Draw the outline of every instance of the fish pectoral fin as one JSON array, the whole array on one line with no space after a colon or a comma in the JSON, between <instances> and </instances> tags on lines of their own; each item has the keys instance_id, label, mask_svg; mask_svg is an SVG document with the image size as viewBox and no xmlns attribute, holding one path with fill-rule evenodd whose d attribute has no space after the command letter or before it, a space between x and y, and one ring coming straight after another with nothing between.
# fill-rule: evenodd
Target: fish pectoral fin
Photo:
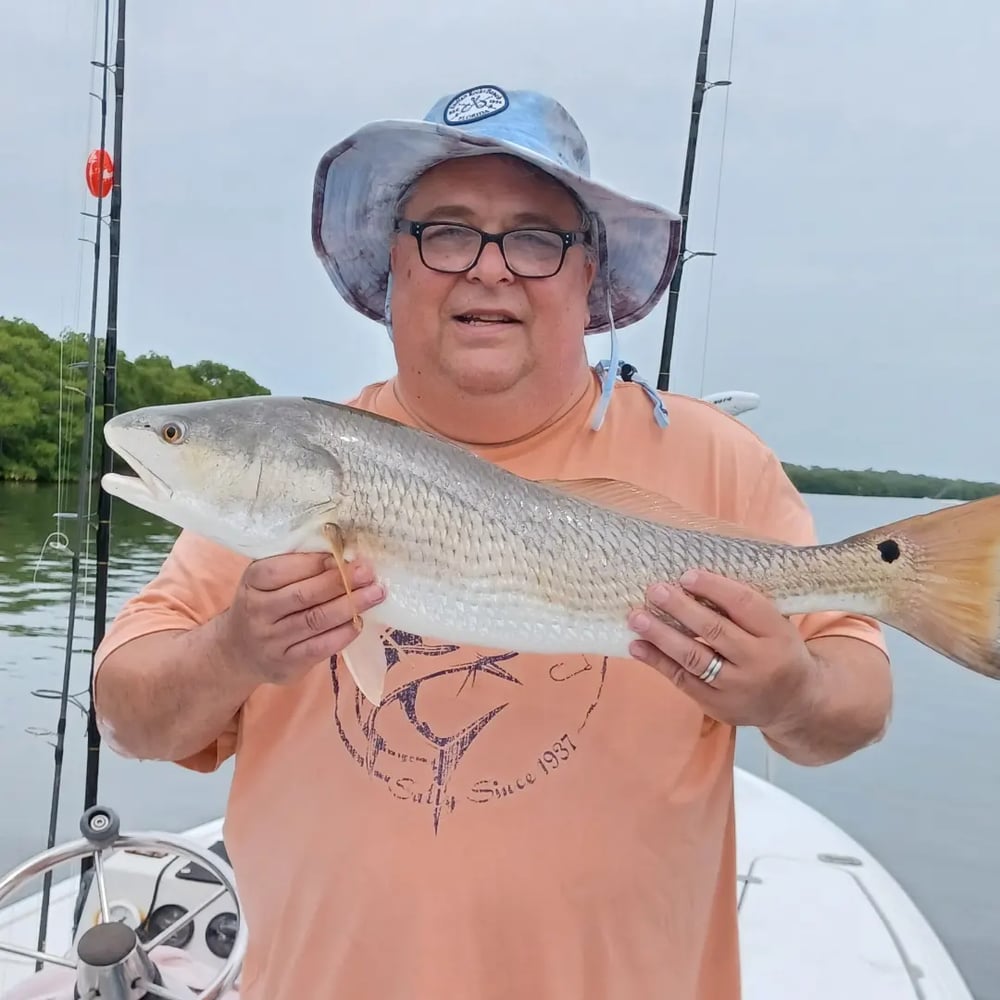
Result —
<instances>
[{"instance_id":1,"label":"fish pectoral fin","mask_svg":"<svg viewBox=\"0 0 1000 1000\"><path fill-rule=\"evenodd\" d=\"M360 633L342 650L340 655L344 661L359 690L369 702L376 706L381 704L384 692L385 679L388 669L386 650L381 637L381 630L374 620L363 621Z\"/></svg>"},{"instance_id":2,"label":"fish pectoral fin","mask_svg":"<svg viewBox=\"0 0 1000 1000\"><path fill-rule=\"evenodd\" d=\"M775 540L751 532L729 521L689 509L665 495L642 488L626 481L608 478L583 478L571 480L538 479L539 485L588 501L600 507L674 528L705 532L747 540L770 541Z\"/></svg>"}]
</instances>

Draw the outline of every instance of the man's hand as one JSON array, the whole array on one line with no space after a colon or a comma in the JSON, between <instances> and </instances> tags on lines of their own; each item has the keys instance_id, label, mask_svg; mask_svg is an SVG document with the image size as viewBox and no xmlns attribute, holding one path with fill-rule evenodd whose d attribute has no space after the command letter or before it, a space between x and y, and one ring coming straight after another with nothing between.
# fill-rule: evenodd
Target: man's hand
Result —
<instances>
[{"instance_id":1,"label":"man's hand","mask_svg":"<svg viewBox=\"0 0 1000 1000\"><path fill-rule=\"evenodd\" d=\"M859 638L831 633L804 641L796 626L777 610L773 602L752 587L700 569L681 577L681 587L651 587L646 599L693 633L694 637L639 610L630 616L630 624L641 638L632 644L632 655L658 669L695 700L707 716L732 725L757 726L767 742L785 757L801 765L813 766L838 760L877 741L884 734L892 708L891 664L881 649ZM717 653L722 659L718 671L701 680ZM695 597L710 601L714 608L704 607Z\"/></svg>"},{"instance_id":2,"label":"man's hand","mask_svg":"<svg viewBox=\"0 0 1000 1000\"><path fill-rule=\"evenodd\" d=\"M822 668L810 652L795 625L782 615L766 596L746 585L703 570L683 575L680 587L660 584L650 588L646 599L695 634L694 638L641 610L631 614L630 625L640 637L632 646L632 655L662 672L697 701L708 716L730 724L755 726L764 730L793 728L810 715L822 689ZM709 682L698 678L705 673L717 652L723 659L720 670ZM709 600L719 611L701 604L695 596Z\"/></svg>"},{"instance_id":3,"label":"man's hand","mask_svg":"<svg viewBox=\"0 0 1000 1000\"><path fill-rule=\"evenodd\" d=\"M230 651L228 658L260 683L285 684L295 682L317 663L343 650L358 634L353 618L383 601L384 590L376 583L370 566L357 560L348 568L350 595L333 556L321 553L289 553L252 562L245 571L230 608L221 616L220 627Z\"/></svg>"}]
</instances>

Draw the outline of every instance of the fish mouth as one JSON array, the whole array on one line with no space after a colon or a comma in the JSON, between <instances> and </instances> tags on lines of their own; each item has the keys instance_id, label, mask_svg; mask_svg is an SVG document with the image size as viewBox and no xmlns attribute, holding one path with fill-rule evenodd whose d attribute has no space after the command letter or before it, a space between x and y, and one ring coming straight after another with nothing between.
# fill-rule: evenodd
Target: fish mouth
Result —
<instances>
[{"instance_id":1,"label":"fish mouth","mask_svg":"<svg viewBox=\"0 0 1000 1000\"><path fill-rule=\"evenodd\" d=\"M155 501L170 500L173 496L173 490L159 477L144 465L124 448L117 447L113 450L135 471L135 475L112 473L105 474L102 478L102 485L109 494L131 501L142 499Z\"/></svg>"}]
</instances>

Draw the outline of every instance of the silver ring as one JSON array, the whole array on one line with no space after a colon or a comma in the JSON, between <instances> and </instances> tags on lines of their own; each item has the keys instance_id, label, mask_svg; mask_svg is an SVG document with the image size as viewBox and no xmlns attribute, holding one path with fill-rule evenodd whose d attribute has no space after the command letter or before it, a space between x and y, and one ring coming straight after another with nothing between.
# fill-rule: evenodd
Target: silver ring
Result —
<instances>
[{"instance_id":1,"label":"silver ring","mask_svg":"<svg viewBox=\"0 0 1000 1000\"><path fill-rule=\"evenodd\" d=\"M712 658L704 672L699 676L699 680L709 684L718 676L725 662L724 658L720 654L716 653Z\"/></svg>"}]
</instances>

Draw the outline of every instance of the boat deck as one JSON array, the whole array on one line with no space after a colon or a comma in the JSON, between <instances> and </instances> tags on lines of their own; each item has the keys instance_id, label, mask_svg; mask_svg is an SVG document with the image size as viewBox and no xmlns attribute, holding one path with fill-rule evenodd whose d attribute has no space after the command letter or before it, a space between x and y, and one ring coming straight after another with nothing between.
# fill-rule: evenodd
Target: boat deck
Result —
<instances>
[{"instance_id":1,"label":"boat deck","mask_svg":"<svg viewBox=\"0 0 1000 1000\"><path fill-rule=\"evenodd\" d=\"M791 794L749 773L736 770L736 793L739 912L744 1000L782 1000L807 996L813 1000L915 1000L974 1000L971 993L939 937L902 888L874 858L838 826Z\"/></svg>"}]
</instances>

